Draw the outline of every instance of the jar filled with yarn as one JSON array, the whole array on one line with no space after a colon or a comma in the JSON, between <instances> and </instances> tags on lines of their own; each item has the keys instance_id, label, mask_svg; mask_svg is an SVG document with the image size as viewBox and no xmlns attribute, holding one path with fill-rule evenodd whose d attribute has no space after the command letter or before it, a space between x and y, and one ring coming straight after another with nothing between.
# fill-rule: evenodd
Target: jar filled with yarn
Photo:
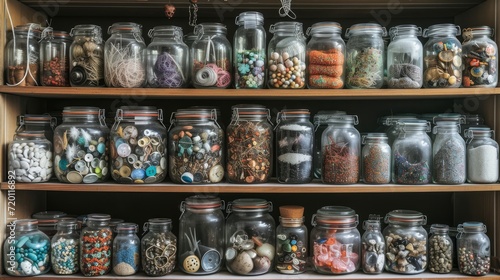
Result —
<instances>
[{"instance_id":1,"label":"jar filled with yarn","mask_svg":"<svg viewBox=\"0 0 500 280\"><path fill-rule=\"evenodd\" d=\"M132 22L119 22L112 25L108 28L108 32L111 36L106 42L104 48L104 60L105 64L104 72L105 82L108 87L131 88L136 88L141 87L145 84L146 78L146 69L143 54L146 47L141 34L142 30L142 26Z\"/></svg>"},{"instance_id":2,"label":"jar filled with yarn","mask_svg":"<svg viewBox=\"0 0 500 280\"><path fill-rule=\"evenodd\" d=\"M113 234L109 226L109 223L111 216L107 214L89 214L83 222L87 225L82 230L80 236L80 270L83 275L87 277L92 276L99 276L104 275L110 272L112 268Z\"/></svg>"},{"instance_id":3,"label":"jar filled with yarn","mask_svg":"<svg viewBox=\"0 0 500 280\"><path fill-rule=\"evenodd\" d=\"M227 88L231 85L232 79L231 75L232 71L232 50L231 45L226 37L227 29L225 25L218 23L204 23L196 26L194 32L197 36L196 40L193 44L190 50L191 78L194 88Z\"/></svg>"},{"instance_id":4,"label":"jar filled with yarn","mask_svg":"<svg viewBox=\"0 0 500 280\"><path fill-rule=\"evenodd\" d=\"M55 31L49 27L42 32L42 39L40 43L40 60L41 82L42 86L69 86L69 50L72 40L68 32L62 31Z\"/></svg>"},{"instance_id":5,"label":"jar filled with yarn","mask_svg":"<svg viewBox=\"0 0 500 280\"><path fill-rule=\"evenodd\" d=\"M486 26L478 26L480 27L465 28L462 35L464 39L463 44L463 56L464 64L463 79L462 83L464 87L488 87L486 88L496 87L498 80L498 48L496 43L491 39L493 35L493 28Z\"/></svg>"},{"instance_id":6,"label":"jar filled with yarn","mask_svg":"<svg viewBox=\"0 0 500 280\"><path fill-rule=\"evenodd\" d=\"M148 46L146 51L147 77L148 86L160 88L177 88L186 87L188 80L189 47L182 41L183 35L181 27L173 26L156 26L148 32L151 42Z\"/></svg>"},{"instance_id":7,"label":"jar filled with yarn","mask_svg":"<svg viewBox=\"0 0 500 280\"><path fill-rule=\"evenodd\" d=\"M73 38L73 42L70 47L70 82L71 86L88 87L96 87L104 85L104 59L102 31L100 26L89 24L84 24L80 25L77 25L71 30L70 34Z\"/></svg>"}]
</instances>

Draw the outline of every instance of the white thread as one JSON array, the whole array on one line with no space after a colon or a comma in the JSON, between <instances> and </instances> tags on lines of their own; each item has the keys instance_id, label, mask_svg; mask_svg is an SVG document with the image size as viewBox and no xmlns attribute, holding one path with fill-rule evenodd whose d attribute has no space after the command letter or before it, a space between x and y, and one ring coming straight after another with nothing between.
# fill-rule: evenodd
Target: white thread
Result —
<instances>
[{"instance_id":1,"label":"white thread","mask_svg":"<svg viewBox=\"0 0 500 280\"><path fill-rule=\"evenodd\" d=\"M195 83L205 87L210 86L216 85L218 76L214 68L208 66L204 66L204 67L196 72L195 79Z\"/></svg>"},{"instance_id":2,"label":"white thread","mask_svg":"<svg viewBox=\"0 0 500 280\"><path fill-rule=\"evenodd\" d=\"M296 19L296 15L291 9L291 4L292 0L280 0L282 5L283 6L279 9L279 13L280 17L284 17L287 16L292 19Z\"/></svg>"}]
</instances>

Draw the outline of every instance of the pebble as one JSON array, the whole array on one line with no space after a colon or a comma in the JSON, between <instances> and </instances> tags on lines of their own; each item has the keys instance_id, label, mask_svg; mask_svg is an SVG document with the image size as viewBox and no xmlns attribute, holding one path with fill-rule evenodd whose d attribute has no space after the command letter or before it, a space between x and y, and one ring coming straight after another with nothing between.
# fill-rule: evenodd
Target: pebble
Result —
<instances>
[{"instance_id":1,"label":"pebble","mask_svg":"<svg viewBox=\"0 0 500 280\"><path fill-rule=\"evenodd\" d=\"M415 236L409 235L404 235L404 236L391 233L385 237L387 246L385 269L388 271L407 274L416 274L425 271L427 264L427 240L426 236L416 235Z\"/></svg>"},{"instance_id":2,"label":"pebble","mask_svg":"<svg viewBox=\"0 0 500 280\"><path fill-rule=\"evenodd\" d=\"M469 275L473 275L477 276L484 275L488 274L490 269L490 256L482 256L478 254L474 251L466 248L462 247L458 249L458 264L460 272Z\"/></svg>"},{"instance_id":3,"label":"pebble","mask_svg":"<svg viewBox=\"0 0 500 280\"><path fill-rule=\"evenodd\" d=\"M380 273L383 271L385 259L384 250L385 252L385 244L382 239L380 242L374 239L369 239L367 243L363 239L362 246L362 261L363 271L366 273Z\"/></svg>"},{"instance_id":4,"label":"pebble","mask_svg":"<svg viewBox=\"0 0 500 280\"><path fill-rule=\"evenodd\" d=\"M450 273L452 269L453 244L448 236L442 235L434 235L429 238L429 271L436 273Z\"/></svg>"},{"instance_id":5,"label":"pebble","mask_svg":"<svg viewBox=\"0 0 500 280\"><path fill-rule=\"evenodd\" d=\"M49 142L45 143L37 143L33 142L17 143L12 144L9 153L9 170L15 172L16 180L18 182L46 182L51 178L53 170L52 165L52 151L51 153Z\"/></svg>"},{"instance_id":6,"label":"pebble","mask_svg":"<svg viewBox=\"0 0 500 280\"><path fill-rule=\"evenodd\" d=\"M271 58L268 62L269 70L268 79L270 88L304 88L305 84L304 79L306 66L304 61L299 58L299 56L295 56L291 57L286 51L281 54L276 52L271 53Z\"/></svg>"}]
</instances>

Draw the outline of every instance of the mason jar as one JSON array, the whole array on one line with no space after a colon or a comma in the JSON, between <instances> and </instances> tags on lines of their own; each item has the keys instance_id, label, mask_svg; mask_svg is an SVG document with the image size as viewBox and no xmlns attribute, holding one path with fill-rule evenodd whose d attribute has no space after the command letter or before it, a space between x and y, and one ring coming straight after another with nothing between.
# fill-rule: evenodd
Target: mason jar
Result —
<instances>
[{"instance_id":1,"label":"mason jar","mask_svg":"<svg viewBox=\"0 0 500 280\"><path fill-rule=\"evenodd\" d=\"M398 126L398 122L408 120L416 120L417 118L418 117L407 115L392 115L388 116L380 117L381 131L387 134L388 139L388 143L392 148L392 145L399 135L399 130L400 126Z\"/></svg>"},{"instance_id":2,"label":"mason jar","mask_svg":"<svg viewBox=\"0 0 500 280\"><path fill-rule=\"evenodd\" d=\"M385 133L369 133L361 139L363 146L361 154L362 162L362 177L365 184L388 184L391 180L391 148L388 142L388 138Z\"/></svg>"},{"instance_id":3,"label":"mason jar","mask_svg":"<svg viewBox=\"0 0 500 280\"><path fill-rule=\"evenodd\" d=\"M428 263L429 271L442 274L451 272L453 265L453 242L449 234L449 226L442 224L433 224L430 229L430 233L428 242L429 244L429 250Z\"/></svg>"},{"instance_id":4,"label":"mason jar","mask_svg":"<svg viewBox=\"0 0 500 280\"><path fill-rule=\"evenodd\" d=\"M434 128L435 139L433 143L433 168L432 172L433 176L433 182L439 184L461 184L465 182L466 178L466 147L465 142L459 133L460 127L456 122L444 121L439 121Z\"/></svg>"},{"instance_id":5,"label":"mason jar","mask_svg":"<svg viewBox=\"0 0 500 280\"><path fill-rule=\"evenodd\" d=\"M20 132L27 130L30 131L43 131L46 139L52 143L53 139L53 132L57 124L57 121L55 117L52 117L48 114L39 115L31 114L27 114L23 115L18 115L17 122L18 126L15 133Z\"/></svg>"},{"instance_id":6,"label":"mason jar","mask_svg":"<svg viewBox=\"0 0 500 280\"><path fill-rule=\"evenodd\" d=\"M491 39L493 36L493 28L486 26L477 26L479 27L465 28L462 33L463 40L462 54L464 66L462 86L467 87L483 87L492 88L496 87L498 80L498 48L496 43Z\"/></svg>"},{"instance_id":7,"label":"mason jar","mask_svg":"<svg viewBox=\"0 0 500 280\"><path fill-rule=\"evenodd\" d=\"M499 177L499 148L498 144L494 139L494 131L486 127L470 127L465 133L467 140L467 182L472 183L494 183L498 181Z\"/></svg>"},{"instance_id":8,"label":"mason jar","mask_svg":"<svg viewBox=\"0 0 500 280\"><path fill-rule=\"evenodd\" d=\"M279 219L280 223L276 229L276 259L275 268L277 272L284 274L300 274L306 271L306 266L308 255L308 230L304 223L304 207L292 205L279 206L280 214Z\"/></svg>"},{"instance_id":9,"label":"mason jar","mask_svg":"<svg viewBox=\"0 0 500 280\"><path fill-rule=\"evenodd\" d=\"M421 88L423 81L423 47L418 37L422 35L422 29L414 25L400 25L393 27L389 30L391 41L388 47L387 52L387 60L388 88L394 88L404 89L411 88Z\"/></svg>"},{"instance_id":10,"label":"mason jar","mask_svg":"<svg viewBox=\"0 0 500 280\"><path fill-rule=\"evenodd\" d=\"M465 121L460 127L461 130L460 133L463 138L466 139L465 131L470 128L473 127L485 127L485 122L483 116L479 114L465 114Z\"/></svg>"},{"instance_id":11,"label":"mason jar","mask_svg":"<svg viewBox=\"0 0 500 280\"><path fill-rule=\"evenodd\" d=\"M476 276L480 276L488 274L490 270L490 241L486 233L486 225L480 222L474 222L465 222L458 226L457 245L457 254L459 271L463 274Z\"/></svg>"},{"instance_id":12,"label":"mason jar","mask_svg":"<svg viewBox=\"0 0 500 280\"><path fill-rule=\"evenodd\" d=\"M77 25L71 30L70 34L73 38L73 41L70 47L70 82L71 86L84 87L98 87L104 85L104 48L102 36L102 31L100 26L89 24L80 24L82 25Z\"/></svg>"},{"instance_id":13,"label":"mason jar","mask_svg":"<svg viewBox=\"0 0 500 280\"><path fill-rule=\"evenodd\" d=\"M121 223L117 225L117 234L113 241L112 265L114 274L121 276L133 275L139 271L140 263L140 240L137 235L138 225L134 223Z\"/></svg>"},{"instance_id":14,"label":"mason jar","mask_svg":"<svg viewBox=\"0 0 500 280\"><path fill-rule=\"evenodd\" d=\"M169 274L173 271L176 264L177 244L177 238L172 232L172 220L168 218L154 218L149 220L144 225L144 234L141 240L141 253L142 269L147 276L163 276Z\"/></svg>"},{"instance_id":15,"label":"mason jar","mask_svg":"<svg viewBox=\"0 0 500 280\"><path fill-rule=\"evenodd\" d=\"M86 220L86 227L82 229L80 237L80 270L84 276L97 276L104 275L110 272L112 268L112 252L113 246L112 241L113 235L109 226L109 222L111 218L109 214L88 214Z\"/></svg>"},{"instance_id":16,"label":"mason jar","mask_svg":"<svg viewBox=\"0 0 500 280\"><path fill-rule=\"evenodd\" d=\"M79 227L79 225L76 219L67 219L57 222L57 232L51 240L51 262L53 273L60 275L68 275L76 273L79 271L79 256L80 246L79 235L77 231Z\"/></svg>"},{"instance_id":17,"label":"mason jar","mask_svg":"<svg viewBox=\"0 0 500 280\"><path fill-rule=\"evenodd\" d=\"M363 221L363 228L365 231L361 238L362 248L362 252L361 265L364 273L371 274L378 274L383 272L385 261L385 253L386 247L385 240L382 234L381 229L380 217L377 215L370 215L370 219Z\"/></svg>"},{"instance_id":18,"label":"mason jar","mask_svg":"<svg viewBox=\"0 0 500 280\"><path fill-rule=\"evenodd\" d=\"M41 182L45 182L49 181L53 173L53 167L52 162L53 158L52 147L51 143L45 138L44 131L24 131L15 133L14 140L9 145L8 161L9 165L9 174L14 174L16 182L32 183Z\"/></svg>"},{"instance_id":19,"label":"mason jar","mask_svg":"<svg viewBox=\"0 0 500 280\"><path fill-rule=\"evenodd\" d=\"M42 32L42 38L40 42L40 61L41 85L46 86L69 86L69 50L72 40L68 32L64 31L56 31L49 27Z\"/></svg>"},{"instance_id":20,"label":"mason jar","mask_svg":"<svg viewBox=\"0 0 500 280\"><path fill-rule=\"evenodd\" d=\"M42 212L33 213L30 218L37 219L38 223L38 229L47 235L51 239L57 232L57 223L62 220L67 219L67 213L60 211L40 211Z\"/></svg>"},{"instance_id":21,"label":"mason jar","mask_svg":"<svg viewBox=\"0 0 500 280\"><path fill-rule=\"evenodd\" d=\"M321 171L322 159L321 144L322 134L328 126L328 121L332 116L341 115L345 115L346 113L345 111L333 110L321 110L316 113L313 118L313 123L315 130L314 141L313 150L314 148L313 159L313 170L314 178L321 179Z\"/></svg>"}]
</instances>

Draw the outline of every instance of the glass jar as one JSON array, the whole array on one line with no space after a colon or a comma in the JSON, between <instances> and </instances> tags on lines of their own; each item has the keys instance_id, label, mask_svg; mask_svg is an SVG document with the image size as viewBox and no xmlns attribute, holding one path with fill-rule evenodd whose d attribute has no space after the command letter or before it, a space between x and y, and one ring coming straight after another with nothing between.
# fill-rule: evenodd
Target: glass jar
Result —
<instances>
[{"instance_id":1,"label":"glass jar","mask_svg":"<svg viewBox=\"0 0 500 280\"><path fill-rule=\"evenodd\" d=\"M498 181L499 177L499 147L493 136L495 132L488 128L480 127L472 127L465 131L465 134L468 140L467 143L467 182L472 183L494 183Z\"/></svg>"},{"instance_id":2,"label":"glass jar","mask_svg":"<svg viewBox=\"0 0 500 280\"><path fill-rule=\"evenodd\" d=\"M224 132L217 123L217 114L215 109L196 109L180 109L173 113L171 117L171 127L169 130L168 144L169 150L169 178L175 183L183 183L187 184L196 183L217 183L221 182L224 176L224 140L225 136Z\"/></svg>"},{"instance_id":3,"label":"glass jar","mask_svg":"<svg viewBox=\"0 0 500 280\"><path fill-rule=\"evenodd\" d=\"M82 229L80 237L80 270L84 276L98 276L106 274L110 272L112 267L111 265L112 261L112 246L113 248L112 239L113 237L112 232L109 226L109 222L111 218L110 215L104 214L88 214L85 223L86 223L86 227Z\"/></svg>"},{"instance_id":4,"label":"glass jar","mask_svg":"<svg viewBox=\"0 0 500 280\"><path fill-rule=\"evenodd\" d=\"M264 18L262 14L258 12L242 12L236 18L234 23L239 26L234 35L234 55L233 59L235 76L235 87L238 89L263 88L264 84L266 67L265 63L266 59L266 32L263 26L264 22Z\"/></svg>"},{"instance_id":5,"label":"glass jar","mask_svg":"<svg viewBox=\"0 0 500 280\"><path fill-rule=\"evenodd\" d=\"M40 211L42 212L38 212L31 215L31 218L39 220L38 221L38 229L44 233L51 239L57 232L57 223L61 220L65 219L67 215L65 212L59 211Z\"/></svg>"},{"instance_id":6,"label":"glass jar","mask_svg":"<svg viewBox=\"0 0 500 280\"><path fill-rule=\"evenodd\" d=\"M280 206L280 223L276 229L276 261L275 268L279 273L286 274L299 274L305 272L308 254L308 230L304 223L304 207L300 206L287 205L285 206Z\"/></svg>"},{"instance_id":7,"label":"glass jar","mask_svg":"<svg viewBox=\"0 0 500 280\"><path fill-rule=\"evenodd\" d=\"M392 115L390 116L385 116L380 119L380 122L383 128L381 130L387 134L388 140L388 144L391 146L398 137L400 132L399 129L398 122L408 120L416 120L417 118L413 116L401 115Z\"/></svg>"},{"instance_id":8,"label":"glass jar","mask_svg":"<svg viewBox=\"0 0 500 280\"><path fill-rule=\"evenodd\" d=\"M147 32L152 41L148 46L146 51L147 75L148 86L158 88L179 88L186 87L189 79L189 48L182 40L183 33L181 27L173 26L157 26Z\"/></svg>"},{"instance_id":9,"label":"glass jar","mask_svg":"<svg viewBox=\"0 0 500 280\"><path fill-rule=\"evenodd\" d=\"M430 234L428 242L429 244L429 250L428 263L429 271L442 274L451 272L453 265L453 242L449 234L449 226L441 224L432 224L430 230Z\"/></svg>"},{"instance_id":10,"label":"glass jar","mask_svg":"<svg viewBox=\"0 0 500 280\"><path fill-rule=\"evenodd\" d=\"M314 141L313 150L314 148L313 159L313 170L314 178L321 179L321 166L322 162L321 143L322 134L328 126L327 120L333 116L340 115L345 115L346 113L345 111L331 110L326 111L319 111L314 115L313 119L313 123L315 130Z\"/></svg>"},{"instance_id":11,"label":"glass jar","mask_svg":"<svg viewBox=\"0 0 500 280\"><path fill-rule=\"evenodd\" d=\"M142 269L147 276L163 276L169 274L173 271L176 264L177 242L176 236L171 232L172 226L172 220L168 218L154 218L149 220L144 225L144 230L145 234L141 240L141 253Z\"/></svg>"},{"instance_id":12,"label":"glass jar","mask_svg":"<svg viewBox=\"0 0 500 280\"><path fill-rule=\"evenodd\" d=\"M319 88L338 89L343 88L345 75L345 58L346 46L341 36L342 28L339 23L333 22L320 22L312 25L305 33L311 36L310 40L307 44L307 84L309 88Z\"/></svg>"},{"instance_id":13,"label":"glass jar","mask_svg":"<svg viewBox=\"0 0 500 280\"><path fill-rule=\"evenodd\" d=\"M121 276L125 276L132 275L138 272L140 264L140 240L137 235L138 225L133 223L121 223L117 225L117 234L113 242L112 266L114 274Z\"/></svg>"},{"instance_id":14,"label":"glass jar","mask_svg":"<svg viewBox=\"0 0 500 280\"><path fill-rule=\"evenodd\" d=\"M23 115L19 115L17 120L18 126L15 132L32 131L43 131L46 139L51 142L53 141L53 131L57 124L57 121L55 117L52 117L48 114L38 115L28 114Z\"/></svg>"},{"instance_id":15,"label":"glass jar","mask_svg":"<svg viewBox=\"0 0 500 280\"><path fill-rule=\"evenodd\" d=\"M497 44L491 39L493 35L493 28L486 26L481 26L464 29L462 35L464 40L463 43L462 53L464 66L462 86L467 87L484 87L491 88L496 87L498 80L498 59L497 61L498 49Z\"/></svg>"},{"instance_id":16,"label":"glass jar","mask_svg":"<svg viewBox=\"0 0 500 280\"><path fill-rule=\"evenodd\" d=\"M224 250L224 226L225 222L222 210L224 207L224 202L217 197L204 195L195 195L188 198L182 202L180 207L181 213L179 224L179 244L178 257L181 270L186 273L196 275L205 275L215 273L221 270Z\"/></svg>"},{"instance_id":17,"label":"glass jar","mask_svg":"<svg viewBox=\"0 0 500 280\"><path fill-rule=\"evenodd\" d=\"M41 85L46 86L69 86L69 50L72 40L68 32L64 31L54 31L50 26L42 32L42 39L40 43L40 59L41 81Z\"/></svg>"},{"instance_id":18,"label":"glass jar","mask_svg":"<svg viewBox=\"0 0 500 280\"><path fill-rule=\"evenodd\" d=\"M460 128L461 130L460 134L464 139L466 138L465 131L466 130L472 127L485 127L484 122L485 122L483 117L479 114L465 114L465 123L461 124Z\"/></svg>"},{"instance_id":19,"label":"glass jar","mask_svg":"<svg viewBox=\"0 0 500 280\"><path fill-rule=\"evenodd\" d=\"M391 28L389 31L391 38L391 42L388 47L387 51L388 87L401 89L410 88L421 88L423 81L423 47L418 37L422 35L422 29L414 25L399 25Z\"/></svg>"},{"instance_id":20,"label":"glass jar","mask_svg":"<svg viewBox=\"0 0 500 280\"><path fill-rule=\"evenodd\" d=\"M73 42L70 47L70 82L71 86L98 87L104 85L104 48L102 36L102 31L100 26L89 24L84 24L80 25L76 25L71 31L70 34L73 38Z\"/></svg>"},{"instance_id":21,"label":"glass jar","mask_svg":"<svg viewBox=\"0 0 500 280\"><path fill-rule=\"evenodd\" d=\"M272 151L273 135L272 124L270 120L270 113L268 109L260 105L241 104L232 106L232 115L231 122L227 129L227 160L226 179L232 183L263 183L267 182L272 173L272 165L273 149Z\"/></svg>"},{"instance_id":22,"label":"glass jar","mask_svg":"<svg viewBox=\"0 0 500 280\"><path fill-rule=\"evenodd\" d=\"M137 184L146 183L157 183L163 181L167 173L167 154L166 150L167 134L167 130L163 123L163 111L152 106L122 106L116 111L115 122L111 130L111 136L110 155L112 163L111 167L113 179L120 183L133 183Z\"/></svg>"},{"instance_id":23,"label":"glass jar","mask_svg":"<svg viewBox=\"0 0 500 280\"><path fill-rule=\"evenodd\" d=\"M276 136L276 140L277 178L279 183L309 183L312 179L312 164L314 131L313 124L309 121L310 113L308 109L284 109L277 115Z\"/></svg>"},{"instance_id":24,"label":"glass jar","mask_svg":"<svg viewBox=\"0 0 500 280\"><path fill-rule=\"evenodd\" d=\"M363 173L362 177L365 183L370 184L388 184L391 180L391 148L388 143L388 138L385 133L369 133L363 138L362 159L362 169Z\"/></svg>"},{"instance_id":25,"label":"glass jar","mask_svg":"<svg viewBox=\"0 0 500 280\"><path fill-rule=\"evenodd\" d=\"M322 274L346 274L355 272L360 267L360 251L361 237L359 232L356 227L358 224L358 216L352 208L341 206L325 206L318 210L312 217L312 224L314 227L311 231L311 248L313 249L312 264L315 271Z\"/></svg>"},{"instance_id":26,"label":"glass jar","mask_svg":"<svg viewBox=\"0 0 500 280\"><path fill-rule=\"evenodd\" d=\"M57 232L51 240L51 262L53 273L61 275L68 275L76 273L79 271L79 253L80 249L79 238L77 231L79 225L76 219L66 219L57 222Z\"/></svg>"},{"instance_id":27,"label":"glass jar","mask_svg":"<svg viewBox=\"0 0 500 280\"><path fill-rule=\"evenodd\" d=\"M355 115L338 115L327 120L328 124L328 128L323 132L321 144L322 148L322 179L323 183L332 184L354 184L358 182L360 173L359 172L361 149L361 145L360 132L353 126L358 124L358 117Z\"/></svg>"},{"instance_id":28,"label":"glass jar","mask_svg":"<svg viewBox=\"0 0 500 280\"><path fill-rule=\"evenodd\" d=\"M259 275L264 274L273 270L273 262L275 254L275 222L273 218L270 214L272 211L272 203L263 199L243 198L245 199L237 199L229 203L226 210L228 214L225 230L225 253L226 267L230 273L241 275Z\"/></svg>"},{"instance_id":29,"label":"glass jar","mask_svg":"<svg viewBox=\"0 0 500 280\"><path fill-rule=\"evenodd\" d=\"M60 181L66 183L93 183L106 181L109 175L108 168L108 156L107 152L108 144L109 130L105 123L105 116L104 109L100 109L96 107L87 107L74 106L70 107L64 107L63 114L63 123L55 128L54 135L54 156L55 174Z\"/></svg>"},{"instance_id":30,"label":"glass jar","mask_svg":"<svg viewBox=\"0 0 500 280\"><path fill-rule=\"evenodd\" d=\"M306 83L305 78L305 74L306 66L305 62L306 56L306 41L303 32L302 23L296 22L279 22L271 25L269 31L273 36L268 45L268 88L288 88L292 89L305 88Z\"/></svg>"},{"instance_id":31,"label":"glass jar","mask_svg":"<svg viewBox=\"0 0 500 280\"><path fill-rule=\"evenodd\" d=\"M362 268L364 273L371 274L378 274L383 272L385 261L385 251L386 247L385 240L382 234L381 229L380 217L377 215L370 215L370 219L363 222L363 228L365 231L361 238L362 248L362 257L361 262Z\"/></svg>"},{"instance_id":32,"label":"glass jar","mask_svg":"<svg viewBox=\"0 0 500 280\"><path fill-rule=\"evenodd\" d=\"M480 222L465 222L458 226L457 245L457 249L458 265L460 273L468 275L479 276L488 274L490 269L490 241L486 234L486 225Z\"/></svg>"},{"instance_id":33,"label":"glass jar","mask_svg":"<svg viewBox=\"0 0 500 280\"><path fill-rule=\"evenodd\" d=\"M387 32L385 28L375 23L363 23L356 24L347 29L345 35L348 39L347 46L346 79L346 88L366 89L373 88L381 88L384 80L384 65L385 55L384 42L382 37L386 36Z\"/></svg>"},{"instance_id":34,"label":"glass jar","mask_svg":"<svg viewBox=\"0 0 500 280\"><path fill-rule=\"evenodd\" d=\"M125 221L123 219L119 219L113 218L111 220L110 218L109 225L111 230L113 234L113 239L115 238L118 232L117 231L117 227L120 223L124 223Z\"/></svg>"},{"instance_id":35,"label":"glass jar","mask_svg":"<svg viewBox=\"0 0 500 280\"><path fill-rule=\"evenodd\" d=\"M444 121L439 121L434 128L434 133L436 136L433 145L433 168L432 172L433 176L433 182L439 184L461 184L465 182L466 178L466 147L465 142L459 133L460 127L456 122Z\"/></svg>"},{"instance_id":36,"label":"glass jar","mask_svg":"<svg viewBox=\"0 0 500 280\"><path fill-rule=\"evenodd\" d=\"M227 88L231 85L232 79L231 72L232 74L232 50L231 45L226 37L227 29L225 25L218 23L204 23L196 26L194 32L198 37L190 49L191 78L194 88Z\"/></svg>"},{"instance_id":37,"label":"glass jar","mask_svg":"<svg viewBox=\"0 0 500 280\"><path fill-rule=\"evenodd\" d=\"M460 35L461 31L459 25L449 24L435 24L423 30L423 38L429 38L424 47L424 81L423 86L427 88L459 88L462 82L462 46L456 37Z\"/></svg>"}]
</instances>

